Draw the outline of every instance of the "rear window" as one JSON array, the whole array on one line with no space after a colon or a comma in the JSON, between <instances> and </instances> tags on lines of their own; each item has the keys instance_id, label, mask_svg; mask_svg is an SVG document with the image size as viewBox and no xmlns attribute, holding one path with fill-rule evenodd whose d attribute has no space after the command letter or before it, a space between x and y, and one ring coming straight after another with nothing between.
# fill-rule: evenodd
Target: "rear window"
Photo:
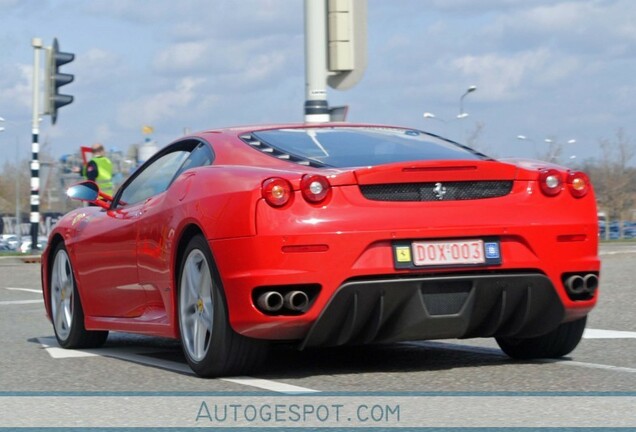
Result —
<instances>
[{"instance_id":1,"label":"rear window","mask_svg":"<svg viewBox=\"0 0 636 432\"><path fill-rule=\"evenodd\" d=\"M488 157L467 147L415 130L396 128L333 127L331 128L291 128L253 132L251 136L265 145L285 154L294 156L293 160L308 160L313 165L336 167L372 166L397 162L425 160L463 160L488 159Z\"/></svg>"}]
</instances>

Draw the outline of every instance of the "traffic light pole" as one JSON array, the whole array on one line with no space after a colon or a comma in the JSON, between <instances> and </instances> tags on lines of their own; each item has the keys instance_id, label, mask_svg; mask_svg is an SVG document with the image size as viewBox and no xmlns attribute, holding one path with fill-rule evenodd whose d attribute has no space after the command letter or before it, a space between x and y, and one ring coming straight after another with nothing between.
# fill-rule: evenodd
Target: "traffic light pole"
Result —
<instances>
[{"instance_id":1,"label":"traffic light pole","mask_svg":"<svg viewBox=\"0 0 636 432\"><path fill-rule=\"evenodd\" d=\"M32 44L34 51L33 88L33 106L32 129L32 159L30 167L31 171L31 191L30 200L31 210L30 214L31 230L31 250L34 251L38 250L38 239L40 215L39 210L39 192L40 188L39 175L39 126L40 106L39 95L40 91L39 86L40 54L39 50L43 48L42 40L39 38L32 38Z\"/></svg>"}]
</instances>

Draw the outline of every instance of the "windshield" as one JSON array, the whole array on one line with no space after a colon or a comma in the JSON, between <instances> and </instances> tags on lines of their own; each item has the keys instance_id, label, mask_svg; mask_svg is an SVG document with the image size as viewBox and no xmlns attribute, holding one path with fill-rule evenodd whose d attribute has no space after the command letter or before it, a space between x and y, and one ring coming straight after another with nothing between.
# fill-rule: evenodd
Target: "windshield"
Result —
<instances>
[{"instance_id":1,"label":"windshield","mask_svg":"<svg viewBox=\"0 0 636 432\"><path fill-rule=\"evenodd\" d=\"M465 160L488 159L488 157L468 148L416 130L394 128L352 127L332 127L330 128L314 128L282 129L253 132L252 136L268 146L284 153L328 167L339 167L372 166L397 162L425 160Z\"/></svg>"}]
</instances>

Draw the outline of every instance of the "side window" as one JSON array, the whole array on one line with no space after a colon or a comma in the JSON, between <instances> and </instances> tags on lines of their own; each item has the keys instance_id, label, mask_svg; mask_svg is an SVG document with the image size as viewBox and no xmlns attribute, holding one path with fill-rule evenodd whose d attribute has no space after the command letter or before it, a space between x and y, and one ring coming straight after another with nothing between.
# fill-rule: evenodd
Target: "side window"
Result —
<instances>
[{"instance_id":1,"label":"side window","mask_svg":"<svg viewBox=\"0 0 636 432\"><path fill-rule=\"evenodd\" d=\"M176 150L162 156L149 165L133 179L130 183L126 185L119 198L119 202L124 203L127 205L138 203L145 200L166 190L175 176L181 166L191 153L185 150Z\"/></svg>"},{"instance_id":2,"label":"side window","mask_svg":"<svg viewBox=\"0 0 636 432\"><path fill-rule=\"evenodd\" d=\"M176 172L175 178L179 176L183 172L191 168L202 166L210 165L213 159L213 154L209 146L204 143L199 143L197 147L191 152L189 157L183 164L177 173Z\"/></svg>"}]
</instances>

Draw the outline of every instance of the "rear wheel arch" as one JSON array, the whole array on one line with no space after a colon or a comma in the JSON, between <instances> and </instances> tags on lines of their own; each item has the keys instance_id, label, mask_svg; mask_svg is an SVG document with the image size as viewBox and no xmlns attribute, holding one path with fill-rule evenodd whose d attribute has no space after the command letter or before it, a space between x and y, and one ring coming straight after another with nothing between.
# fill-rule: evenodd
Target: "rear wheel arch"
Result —
<instances>
[{"instance_id":1,"label":"rear wheel arch","mask_svg":"<svg viewBox=\"0 0 636 432\"><path fill-rule=\"evenodd\" d=\"M58 232L52 238L49 246L47 260L48 264L47 269L47 281L50 285L51 272L53 264L54 253L57 248L59 243L64 243L63 238Z\"/></svg>"},{"instance_id":2,"label":"rear wheel arch","mask_svg":"<svg viewBox=\"0 0 636 432\"><path fill-rule=\"evenodd\" d=\"M189 243L192 239L198 235L205 237L204 231L196 224L190 222L181 232L177 245L176 251L173 257L172 264L172 269L173 273L172 278L173 287L174 287L172 295L173 303L173 308L172 319L175 326L175 334L180 336L178 316L179 286L179 272L182 261L184 258L184 254ZM210 249L212 257L213 265L216 266L214 255Z\"/></svg>"},{"instance_id":3,"label":"rear wheel arch","mask_svg":"<svg viewBox=\"0 0 636 432\"><path fill-rule=\"evenodd\" d=\"M267 353L267 342L249 339L235 332L229 322L229 311L220 275L206 237L201 232L191 231L192 237L181 236L185 247L180 251L176 277L176 292L175 310L177 314L176 324L185 356L192 369L200 376L209 377L236 374L243 374L251 370L263 361ZM199 338L198 334L203 334L204 339Z\"/></svg>"}]
</instances>

